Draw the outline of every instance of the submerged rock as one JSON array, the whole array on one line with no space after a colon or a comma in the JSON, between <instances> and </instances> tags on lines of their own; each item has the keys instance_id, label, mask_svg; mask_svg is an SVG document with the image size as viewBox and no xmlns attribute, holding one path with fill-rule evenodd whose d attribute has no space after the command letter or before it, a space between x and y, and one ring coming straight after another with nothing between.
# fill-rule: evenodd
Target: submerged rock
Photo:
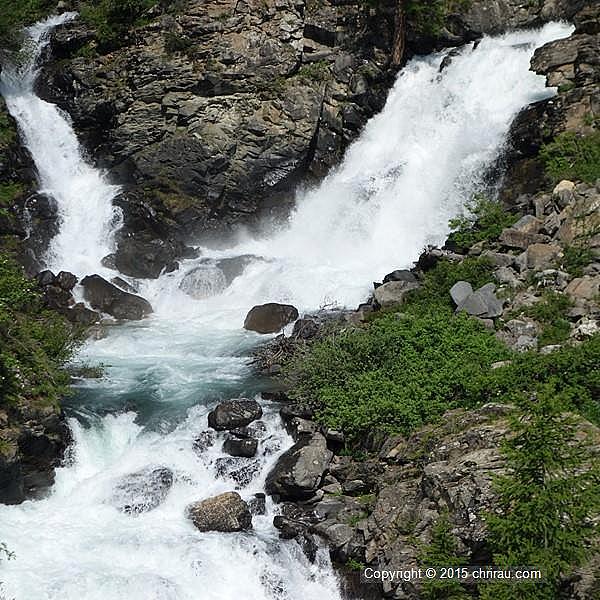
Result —
<instances>
[{"instance_id":1,"label":"submerged rock","mask_svg":"<svg viewBox=\"0 0 600 600\"><path fill-rule=\"evenodd\" d=\"M262 417L262 409L256 400L240 399L235 399L221 403L212 411L208 414L208 422L209 426L218 431L230 430L245 426Z\"/></svg>"},{"instance_id":2,"label":"submerged rock","mask_svg":"<svg viewBox=\"0 0 600 600\"><path fill-rule=\"evenodd\" d=\"M299 314L297 309L291 305L272 303L268 303L262 305L254 306L247 315L244 324L245 329L257 332L262 334L277 333L286 325L298 319Z\"/></svg>"},{"instance_id":3,"label":"submerged rock","mask_svg":"<svg viewBox=\"0 0 600 600\"><path fill-rule=\"evenodd\" d=\"M234 457L245 457L250 458L256 455L258 445L258 441L255 439L250 437L244 438L229 437L223 444L223 451Z\"/></svg>"},{"instance_id":4,"label":"submerged rock","mask_svg":"<svg viewBox=\"0 0 600 600\"><path fill-rule=\"evenodd\" d=\"M252 516L248 504L235 492L227 492L217 496L190 504L186 510L188 517L200 531L236 532L251 529L252 525Z\"/></svg>"},{"instance_id":5,"label":"submerged rock","mask_svg":"<svg viewBox=\"0 0 600 600\"><path fill-rule=\"evenodd\" d=\"M130 514L139 514L153 509L163 502L172 486L173 480L173 474L171 470L165 467L149 467L123 477L116 485L112 500L113 504L121 511Z\"/></svg>"},{"instance_id":6,"label":"submerged rock","mask_svg":"<svg viewBox=\"0 0 600 600\"><path fill-rule=\"evenodd\" d=\"M84 288L84 297L90 303L93 308L109 314L119 319L138 320L153 312L151 305L144 298L124 291L107 281L98 275L92 275L84 278L80 283Z\"/></svg>"}]
</instances>

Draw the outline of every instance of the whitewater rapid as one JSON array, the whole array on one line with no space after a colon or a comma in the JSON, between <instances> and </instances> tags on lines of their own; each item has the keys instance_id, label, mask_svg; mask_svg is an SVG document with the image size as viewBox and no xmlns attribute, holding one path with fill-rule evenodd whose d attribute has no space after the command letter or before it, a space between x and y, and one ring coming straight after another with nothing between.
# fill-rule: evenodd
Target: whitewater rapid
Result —
<instances>
[{"instance_id":1,"label":"whitewater rapid","mask_svg":"<svg viewBox=\"0 0 600 600\"><path fill-rule=\"evenodd\" d=\"M550 24L541 29L484 39L475 47L468 45L440 72L443 53L412 60L399 76L383 111L369 122L342 162L318 187L298 192L296 209L281 229L256 238L241 234L230 250L218 252L203 247L201 258L183 262L179 271L137 283L156 311L150 318L138 323L107 327L101 338L87 341L75 360L83 364L104 365L104 377L80 381L66 403L74 438L70 460L57 472L56 484L47 499L0 507L0 537L17 556L1 566L6 596L18 600L238 600L340 600L339 586L324 552L313 565L294 542L280 542L271 521L277 508L269 501L265 517L254 517L254 531L241 534L199 533L183 515L187 503L234 488L232 480L219 475L220 442L204 453L194 452L193 442L206 428L206 415L218 400L243 395L253 398L265 384L249 368L248 355L261 338L240 328L249 307L263 301L288 301L306 311L333 304L352 306L364 299L372 282L394 268L408 267L426 244L443 242L448 230L447 223L473 194L487 187L485 170L500 156L511 121L525 105L554 94L528 67L535 48L572 32L570 25ZM112 274L99 261L112 250L120 216L111 203L119 188L86 160L66 113L38 98L33 90L38 60L52 27L75 15L63 15L29 29L32 51L17 69L3 71L0 89L36 164L41 189L57 199L62 224L45 260L49 269L68 269L81 277L91 273ZM158 508L136 517L120 513L111 502L118 478L150 466L167 466L176 476L167 499ZM180 281L206 257L233 257L248 254L260 256L219 295L196 301L180 290ZM264 477L276 459L292 442L280 426L276 406L264 401L266 431L261 441L256 476L239 491L246 498L262 490Z\"/></svg>"}]
</instances>

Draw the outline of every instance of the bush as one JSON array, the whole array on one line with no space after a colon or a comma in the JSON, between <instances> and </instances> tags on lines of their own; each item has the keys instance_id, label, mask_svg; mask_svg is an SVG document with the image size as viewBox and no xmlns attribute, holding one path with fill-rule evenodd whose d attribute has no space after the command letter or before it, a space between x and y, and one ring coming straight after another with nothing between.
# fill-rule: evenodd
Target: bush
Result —
<instances>
[{"instance_id":1,"label":"bush","mask_svg":"<svg viewBox=\"0 0 600 600\"><path fill-rule=\"evenodd\" d=\"M352 444L356 444L374 429L387 432L409 433L423 424L434 420L447 410L459 406L472 406L485 395L486 375L492 363L508 357L508 351L480 323L464 314L454 316L451 310L442 310L433 314L397 316L389 313L370 323L367 329L343 331L314 344L309 353L290 368L296 381L294 392L298 398L315 401L318 419L327 426L344 432Z\"/></svg>"},{"instance_id":2,"label":"bush","mask_svg":"<svg viewBox=\"0 0 600 600\"><path fill-rule=\"evenodd\" d=\"M483 586L481 597L487 600L511 600L518 597L524 600L553 600L558 597L560 581L585 559L588 553L590 540L598 532L593 520L598 515L599 501L596 493L600 482L597 466L593 467L593 458L587 446L592 440L580 438L578 421L564 412L571 400L565 399L550 385L546 385L530 400L521 402L521 415L512 419L512 428L515 435L506 442L503 449L510 472L495 481L500 513L496 512L487 516L490 544L495 552L494 559L496 564L507 567L533 565L543 570L544 582L493 583Z\"/></svg>"},{"instance_id":3,"label":"bush","mask_svg":"<svg viewBox=\"0 0 600 600\"><path fill-rule=\"evenodd\" d=\"M567 295L551 291L544 294L539 302L527 308L523 313L541 323L543 327L539 340L541 346L560 343L566 340L569 336L571 329L569 321L565 318L568 310L572 305L572 302Z\"/></svg>"},{"instance_id":4,"label":"bush","mask_svg":"<svg viewBox=\"0 0 600 600\"><path fill-rule=\"evenodd\" d=\"M553 141L543 146L540 151L540 156L544 164L547 175L555 182L565 179L572 180L579 180L593 184L600 176L600 132L596 131L590 135L582 136L569 132L558 135Z\"/></svg>"},{"instance_id":5,"label":"bush","mask_svg":"<svg viewBox=\"0 0 600 600\"><path fill-rule=\"evenodd\" d=\"M47 403L56 403L67 390L69 378L62 366L70 356L73 348L73 339L70 328L58 314L44 309L34 283L23 276L21 268L7 258L0 255L0 400L4 403L15 403L27 398Z\"/></svg>"},{"instance_id":6,"label":"bush","mask_svg":"<svg viewBox=\"0 0 600 600\"><path fill-rule=\"evenodd\" d=\"M412 28L418 32L426 35L435 36L439 35L450 13L466 10L471 6L471 0L408 0L405 9L408 21Z\"/></svg>"},{"instance_id":7,"label":"bush","mask_svg":"<svg viewBox=\"0 0 600 600\"><path fill-rule=\"evenodd\" d=\"M562 268L575 277L581 277L583 274L583 268L594 261L595 259L593 252L589 247L578 244L574 244L563 249Z\"/></svg>"},{"instance_id":8,"label":"bush","mask_svg":"<svg viewBox=\"0 0 600 600\"><path fill-rule=\"evenodd\" d=\"M56 6L55 0L2 0L0 3L0 47L12 46L18 44L19 32L21 28L34 22L42 18L51 12Z\"/></svg>"},{"instance_id":9,"label":"bush","mask_svg":"<svg viewBox=\"0 0 600 600\"><path fill-rule=\"evenodd\" d=\"M466 204L466 214L451 220L449 224L453 230L448 239L462 249L466 249L483 240L490 240L498 238L504 229L513 225L519 217L507 212L499 202L490 200L482 195L476 195L472 201Z\"/></svg>"}]
</instances>

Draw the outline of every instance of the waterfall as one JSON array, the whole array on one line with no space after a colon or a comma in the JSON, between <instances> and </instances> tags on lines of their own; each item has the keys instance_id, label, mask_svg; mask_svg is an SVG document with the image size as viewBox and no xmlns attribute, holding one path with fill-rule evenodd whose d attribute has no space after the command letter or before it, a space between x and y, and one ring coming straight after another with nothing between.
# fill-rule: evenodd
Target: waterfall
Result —
<instances>
[{"instance_id":1,"label":"waterfall","mask_svg":"<svg viewBox=\"0 0 600 600\"><path fill-rule=\"evenodd\" d=\"M113 208L112 201L120 187L108 183L104 174L88 164L67 115L56 106L41 99L35 94L34 87L39 68L39 59L49 42L49 35L55 27L75 18L77 13L65 13L60 16L50 18L27 29L25 43L14 64L4 69L0 79L0 93L4 96L8 109L17 122L24 143L32 155L37 171L40 191L54 198L59 206L60 231L51 242L45 265L56 272L65 269L81 275L101 270L100 260L112 250L114 232L118 226L120 214Z\"/></svg>"},{"instance_id":2,"label":"waterfall","mask_svg":"<svg viewBox=\"0 0 600 600\"><path fill-rule=\"evenodd\" d=\"M271 521L278 508L268 500L266 516L254 517L254 531L242 534L199 533L183 515L187 503L233 489L235 483L223 474L222 438L204 453L196 454L192 443L206 428L207 413L217 400L242 395L255 396L261 385L249 369L247 357L260 338L240 328L247 310L260 301L290 301L305 310L333 303L350 306L365 298L371 281L396 268L409 266L425 244L442 242L448 230L447 222L473 194L486 186L481 174L500 156L512 118L527 104L551 95L542 78L528 71L534 48L572 32L568 25L550 24L539 30L506 34L464 47L440 73L443 53L415 59L400 73L383 111L369 122L342 162L319 186L298 193L296 209L282 228L259 237L242 236L231 249L219 253L205 248L201 258L184 261L179 271L137 284L156 309L154 316L141 322L108 328L103 338L86 342L76 360L105 366L104 378L78 383L75 397L66 401L74 438L71 460L57 472L56 484L47 498L17 506L0 506L0 537L16 554L16 560L2 564L6 595L17 600L44 598L51 600L318 600L340 599L336 579L324 551L310 564L296 543L280 541ZM37 166L41 190L57 198L62 224L46 258L49 268L65 268L81 275L101 271L100 259L112 249L112 234L118 224L111 201L119 190L86 161L66 114L38 98L33 90L37 56L24 66L3 72L1 91ZM111 502L120 477L150 466L167 466L174 474L174 484L162 505L137 517L119 512ZM252 479L239 486L244 498L262 490L266 473L291 442L278 421L277 406L263 401L265 427ZM258 256L234 281L206 282L219 260L244 255ZM41 54L51 28L73 16L65 14L27 30L36 53ZM202 286L195 298L185 292L197 280Z\"/></svg>"}]
</instances>

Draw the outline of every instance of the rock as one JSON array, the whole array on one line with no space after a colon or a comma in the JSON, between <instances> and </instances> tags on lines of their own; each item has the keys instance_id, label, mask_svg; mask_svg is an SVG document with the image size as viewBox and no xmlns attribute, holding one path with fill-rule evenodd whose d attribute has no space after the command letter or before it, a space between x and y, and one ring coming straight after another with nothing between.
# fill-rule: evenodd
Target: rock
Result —
<instances>
[{"instance_id":1,"label":"rock","mask_svg":"<svg viewBox=\"0 0 600 600\"><path fill-rule=\"evenodd\" d=\"M575 187L575 183L567 180L563 180L557 184L553 190L553 195L558 202L560 207L564 208L574 200Z\"/></svg>"},{"instance_id":2,"label":"rock","mask_svg":"<svg viewBox=\"0 0 600 600\"><path fill-rule=\"evenodd\" d=\"M118 319L139 320L153 312L150 304L142 297L121 290L98 275L92 275L84 278L81 283L84 289L84 296L93 308L109 314Z\"/></svg>"},{"instance_id":3,"label":"rock","mask_svg":"<svg viewBox=\"0 0 600 600\"><path fill-rule=\"evenodd\" d=\"M538 233L543 224L541 220L530 214L522 216L513 226L512 224L512 229L520 232L530 234L534 234Z\"/></svg>"},{"instance_id":4,"label":"rock","mask_svg":"<svg viewBox=\"0 0 600 600\"><path fill-rule=\"evenodd\" d=\"M470 283L464 281L460 281L455 283L450 290L450 294L454 302L457 306L462 304L469 296L473 294L473 289Z\"/></svg>"},{"instance_id":5,"label":"rock","mask_svg":"<svg viewBox=\"0 0 600 600\"><path fill-rule=\"evenodd\" d=\"M218 431L229 430L245 426L262 417L263 412L259 404L255 400L241 399L234 399L222 403L209 413L208 418L208 422L209 426Z\"/></svg>"},{"instance_id":6,"label":"rock","mask_svg":"<svg viewBox=\"0 0 600 600\"><path fill-rule=\"evenodd\" d=\"M261 471L261 465L259 461L255 459L250 459L242 457L225 457L216 459L215 466L217 475L222 478L231 480L236 483L236 488L243 488L250 484L253 480Z\"/></svg>"},{"instance_id":7,"label":"rock","mask_svg":"<svg viewBox=\"0 0 600 600\"><path fill-rule=\"evenodd\" d=\"M317 334L319 330L319 324L315 320L306 318L302 318L297 320L294 325L292 336L293 338L306 340L314 338Z\"/></svg>"},{"instance_id":8,"label":"rock","mask_svg":"<svg viewBox=\"0 0 600 600\"><path fill-rule=\"evenodd\" d=\"M515 289L521 283L513 269L509 267L501 267L494 272L494 276L498 283L502 284L506 284Z\"/></svg>"},{"instance_id":9,"label":"rock","mask_svg":"<svg viewBox=\"0 0 600 600\"><path fill-rule=\"evenodd\" d=\"M416 276L412 272L408 270L395 270L392 272L387 274L383 279L383 284L394 281L417 282Z\"/></svg>"},{"instance_id":10,"label":"rock","mask_svg":"<svg viewBox=\"0 0 600 600\"><path fill-rule=\"evenodd\" d=\"M54 283L64 290L69 292L72 291L78 280L76 276L69 272L64 271L60 271L56 277Z\"/></svg>"},{"instance_id":11,"label":"rock","mask_svg":"<svg viewBox=\"0 0 600 600\"><path fill-rule=\"evenodd\" d=\"M275 333L279 332L284 326L296 320L299 315L297 309L290 305L274 303L269 303L253 307L248 313L244 322L244 328L248 330L254 331L262 334Z\"/></svg>"},{"instance_id":12,"label":"rock","mask_svg":"<svg viewBox=\"0 0 600 600\"><path fill-rule=\"evenodd\" d=\"M498 239L507 247L525 249L530 245L536 243L544 243L550 240L548 237L537 233L529 233L517 230L513 228L508 228L503 230Z\"/></svg>"},{"instance_id":13,"label":"rock","mask_svg":"<svg viewBox=\"0 0 600 600\"><path fill-rule=\"evenodd\" d=\"M127 292L134 294L138 293L138 289L120 277L112 277L110 281L115 285L121 289Z\"/></svg>"},{"instance_id":14,"label":"rock","mask_svg":"<svg viewBox=\"0 0 600 600\"><path fill-rule=\"evenodd\" d=\"M284 500L288 499L292 500L307 499L314 495L331 460L333 453L328 449L325 437L318 432L311 436L302 438L281 456L267 477L265 485L266 492L271 495L275 495Z\"/></svg>"},{"instance_id":15,"label":"rock","mask_svg":"<svg viewBox=\"0 0 600 600\"><path fill-rule=\"evenodd\" d=\"M232 456L237 457L245 457L250 458L256 455L258 445L258 441L253 438L230 438L232 437L226 439L223 445L223 451Z\"/></svg>"},{"instance_id":16,"label":"rock","mask_svg":"<svg viewBox=\"0 0 600 600\"><path fill-rule=\"evenodd\" d=\"M481 257L489 261L493 265L500 268L504 267L508 267L512 265L514 260L514 256L507 254L500 253L491 251L492 250L485 250L481 255Z\"/></svg>"},{"instance_id":17,"label":"rock","mask_svg":"<svg viewBox=\"0 0 600 600\"><path fill-rule=\"evenodd\" d=\"M121 478L115 486L111 501L121 512L139 514L153 509L163 502L172 486L173 480L173 474L171 470L165 467L150 467Z\"/></svg>"},{"instance_id":18,"label":"rock","mask_svg":"<svg viewBox=\"0 0 600 600\"><path fill-rule=\"evenodd\" d=\"M456 312L464 311L473 316L481 317L483 319L491 319L500 316L503 311L503 302L496 297L494 292L495 288L494 284L486 284L476 291L464 297L469 288L464 284L467 282L457 282L461 284L457 289L457 284L453 285L454 295L458 298L465 298L457 305Z\"/></svg>"},{"instance_id":19,"label":"rock","mask_svg":"<svg viewBox=\"0 0 600 600\"><path fill-rule=\"evenodd\" d=\"M510 347L517 351L524 351L537 348L539 328L535 321L527 318L521 319L512 319L507 322L502 330L497 332L496 337L505 343Z\"/></svg>"},{"instance_id":20,"label":"rock","mask_svg":"<svg viewBox=\"0 0 600 600\"><path fill-rule=\"evenodd\" d=\"M262 515L266 514L266 497L264 493L256 493L248 502L249 509L252 515Z\"/></svg>"},{"instance_id":21,"label":"rock","mask_svg":"<svg viewBox=\"0 0 600 600\"><path fill-rule=\"evenodd\" d=\"M55 280L55 276L53 272L49 270L43 270L36 275L36 279L40 287L45 287L53 284Z\"/></svg>"},{"instance_id":22,"label":"rock","mask_svg":"<svg viewBox=\"0 0 600 600\"><path fill-rule=\"evenodd\" d=\"M418 288L419 286L418 282L403 279L401 280L393 280L378 287L374 292L374 298L376 303L382 308L386 308L391 306L398 305L402 303L407 293Z\"/></svg>"},{"instance_id":23,"label":"rock","mask_svg":"<svg viewBox=\"0 0 600 600\"><path fill-rule=\"evenodd\" d=\"M568 295L575 299L593 300L600 294L600 276L584 276L572 280L567 286L565 290Z\"/></svg>"},{"instance_id":24,"label":"rock","mask_svg":"<svg viewBox=\"0 0 600 600\"><path fill-rule=\"evenodd\" d=\"M158 238L150 239L139 239L135 237L125 237L118 242L117 249L114 256L114 264L121 273L128 276L138 278L158 278L163 271L169 272L178 269L176 260L182 251L182 246Z\"/></svg>"},{"instance_id":25,"label":"rock","mask_svg":"<svg viewBox=\"0 0 600 600\"><path fill-rule=\"evenodd\" d=\"M101 314L88 308L81 302L74 305L65 311L63 313L70 322L81 325L88 326L98 322L101 320Z\"/></svg>"},{"instance_id":26,"label":"rock","mask_svg":"<svg viewBox=\"0 0 600 600\"><path fill-rule=\"evenodd\" d=\"M248 504L235 492L227 492L217 496L190 504L186 510L188 518L192 521L196 528L202 532L214 531L221 532L236 532L252 529L252 516Z\"/></svg>"},{"instance_id":27,"label":"rock","mask_svg":"<svg viewBox=\"0 0 600 600\"><path fill-rule=\"evenodd\" d=\"M213 446L216 440L216 435L214 431L208 430L200 433L196 438L193 443L193 450L198 454L202 454L209 448Z\"/></svg>"},{"instance_id":28,"label":"rock","mask_svg":"<svg viewBox=\"0 0 600 600\"><path fill-rule=\"evenodd\" d=\"M527 268L537 270L549 269L555 265L557 259L562 255L562 248L556 244L544 244L534 243L529 246L526 251L527 255Z\"/></svg>"},{"instance_id":29,"label":"rock","mask_svg":"<svg viewBox=\"0 0 600 600\"><path fill-rule=\"evenodd\" d=\"M188 295L197 299L201 299L217 295L223 292L228 286L225 275L221 269L214 264L206 264L196 267L184 275L178 287Z\"/></svg>"}]
</instances>

